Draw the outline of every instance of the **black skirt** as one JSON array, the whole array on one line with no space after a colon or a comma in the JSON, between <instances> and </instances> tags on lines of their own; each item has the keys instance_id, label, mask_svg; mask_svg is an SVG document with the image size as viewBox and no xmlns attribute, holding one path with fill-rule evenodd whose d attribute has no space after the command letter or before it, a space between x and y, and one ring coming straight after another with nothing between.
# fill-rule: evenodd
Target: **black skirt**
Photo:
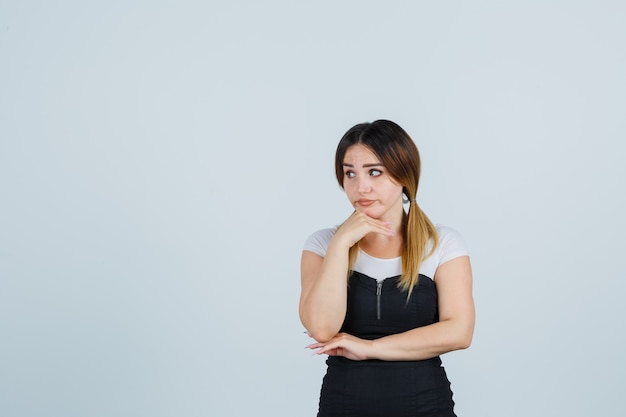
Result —
<instances>
[{"instance_id":1,"label":"black skirt","mask_svg":"<svg viewBox=\"0 0 626 417\"><path fill-rule=\"evenodd\" d=\"M384 361L376 360L354 361L341 357L329 357L327 361L327 371L321 388L318 417L454 417L454 403L449 381L438 357L417 361ZM421 274L409 300L406 293L397 287L399 277L387 279L382 284L363 274L354 271L349 281L346 319L340 331L365 339L371 340L438 322L438 299L435 283L428 277Z\"/></svg>"},{"instance_id":2,"label":"black skirt","mask_svg":"<svg viewBox=\"0 0 626 417\"><path fill-rule=\"evenodd\" d=\"M332 357L327 361L328 369L323 381L320 398L318 417L420 417L424 416L455 417L454 406L450 384L439 358L423 361L401 362L367 361L351 361L344 358Z\"/></svg>"}]
</instances>

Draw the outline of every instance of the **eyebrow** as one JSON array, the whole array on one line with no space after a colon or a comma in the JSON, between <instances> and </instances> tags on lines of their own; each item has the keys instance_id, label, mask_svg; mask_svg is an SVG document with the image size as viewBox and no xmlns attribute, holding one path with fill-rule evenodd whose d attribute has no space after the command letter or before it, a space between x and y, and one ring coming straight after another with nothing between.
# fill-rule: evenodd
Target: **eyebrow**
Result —
<instances>
[{"instance_id":1,"label":"eyebrow","mask_svg":"<svg viewBox=\"0 0 626 417\"><path fill-rule=\"evenodd\" d=\"M371 163L369 164L364 164L363 167L365 168L370 167L374 167L383 166L383 164L381 163ZM355 165L344 163L341 165L345 167L349 167L353 168L354 166Z\"/></svg>"}]
</instances>

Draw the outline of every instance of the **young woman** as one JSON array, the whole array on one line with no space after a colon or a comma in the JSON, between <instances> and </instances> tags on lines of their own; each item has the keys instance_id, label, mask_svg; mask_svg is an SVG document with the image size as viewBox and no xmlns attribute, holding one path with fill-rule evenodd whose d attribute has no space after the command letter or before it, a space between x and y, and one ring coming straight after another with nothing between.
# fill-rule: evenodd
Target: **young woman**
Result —
<instances>
[{"instance_id":1,"label":"young woman","mask_svg":"<svg viewBox=\"0 0 626 417\"><path fill-rule=\"evenodd\" d=\"M473 334L475 314L472 293L472 274L467 250L461 236L451 228L432 224L415 201L420 174L420 160L417 148L407 133L395 123L385 120L355 125L340 139L335 158L336 177L355 210L339 227L320 230L309 237L302 252L300 318L308 333L317 342L307 346L318 354L328 354L327 369L321 389L318 417L337 416L455 416L451 388L438 355L469 347Z\"/></svg>"}]
</instances>

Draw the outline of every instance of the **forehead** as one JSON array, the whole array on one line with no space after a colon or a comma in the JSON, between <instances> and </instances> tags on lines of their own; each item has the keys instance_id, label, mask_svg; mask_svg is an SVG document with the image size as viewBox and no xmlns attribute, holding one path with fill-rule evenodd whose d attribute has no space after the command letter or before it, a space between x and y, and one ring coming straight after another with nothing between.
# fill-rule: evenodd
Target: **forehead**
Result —
<instances>
[{"instance_id":1,"label":"forehead","mask_svg":"<svg viewBox=\"0 0 626 417\"><path fill-rule=\"evenodd\" d=\"M346 151L344 155L343 163L354 165L360 165L366 163L378 163L380 162L377 156L367 147L360 144L356 144L349 147Z\"/></svg>"}]
</instances>

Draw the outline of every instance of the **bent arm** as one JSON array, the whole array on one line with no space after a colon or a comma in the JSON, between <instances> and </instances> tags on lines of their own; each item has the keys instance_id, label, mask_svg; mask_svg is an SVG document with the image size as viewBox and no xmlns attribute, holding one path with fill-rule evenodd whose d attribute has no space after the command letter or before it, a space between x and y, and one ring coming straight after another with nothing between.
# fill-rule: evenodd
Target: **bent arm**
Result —
<instances>
[{"instance_id":1,"label":"bent arm","mask_svg":"<svg viewBox=\"0 0 626 417\"><path fill-rule=\"evenodd\" d=\"M300 319L310 335L317 341L324 343L336 336L345 320L347 299L347 276L349 265L349 248L369 233L376 233L386 236L396 236L390 224L380 220L371 218L363 213L356 211L336 230L329 244L324 258L312 252L304 250L302 254L301 265L301 293L299 307Z\"/></svg>"},{"instance_id":2,"label":"bent arm","mask_svg":"<svg viewBox=\"0 0 626 417\"><path fill-rule=\"evenodd\" d=\"M463 256L449 261L438 267L435 277L438 293L440 322L414 329L403 333L387 336L371 341L370 351L367 356L372 359L391 360L419 360L431 358L451 351L468 348L472 341L475 321L475 311L472 293L472 275L469 257Z\"/></svg>"},{"instance_id":3,"label":"bent arm","mask_svg":"<svg viewBox=\"0 0 626 417\"><path fill-rule=\"evenodd\" d=\"M319 342L326 342L338 333L343 323L346 313L347 287L348 255L349 246L345 245L333 238L324 258L312 252L306 250L302 251L301 266L301 293L299 307L300 319L310 336Z\"/></svg>"}]
</instances>

